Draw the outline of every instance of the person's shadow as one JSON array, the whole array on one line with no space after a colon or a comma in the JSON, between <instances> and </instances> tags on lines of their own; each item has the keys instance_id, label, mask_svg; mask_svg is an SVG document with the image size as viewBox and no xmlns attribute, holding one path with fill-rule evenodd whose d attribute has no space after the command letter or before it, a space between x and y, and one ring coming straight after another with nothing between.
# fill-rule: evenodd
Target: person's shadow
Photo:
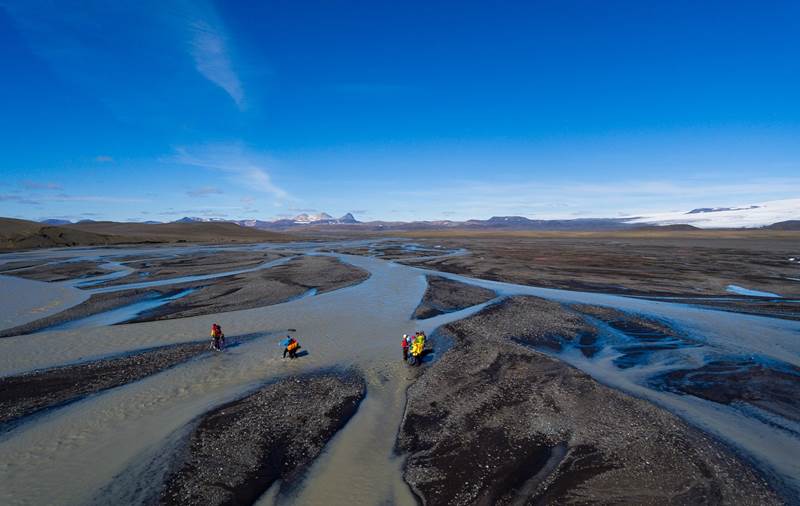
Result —
<instances>
[{"instance_id":1,"label":"person's shadow","mask_svg":"<svg viewBox=\"0 0 800 506\"><path fill-rule=\"evenodd\" d=\"M297 358L303 357L308 355L309 354L307 350L303 349L301 349L296 355Z\"/></svg>"}]
</instances>

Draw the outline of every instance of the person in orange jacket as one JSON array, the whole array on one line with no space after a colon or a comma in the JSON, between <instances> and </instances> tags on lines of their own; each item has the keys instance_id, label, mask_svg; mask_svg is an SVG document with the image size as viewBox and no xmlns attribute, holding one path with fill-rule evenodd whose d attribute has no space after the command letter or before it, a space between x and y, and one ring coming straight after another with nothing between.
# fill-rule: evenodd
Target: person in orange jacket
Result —
<instances>
[{"instance_id":1,"label":"person in orange jacket","mask_svg":"<svg viewBox=\"0 0 800 506\"><path fill-rule=\"evenodd\" d=\"M290 359L297 358L297 352L300 348L299 342L295 339L287 336L289 340L284 350L283 357L284 359L288 353Z\"/></svg>"}]
</instances>

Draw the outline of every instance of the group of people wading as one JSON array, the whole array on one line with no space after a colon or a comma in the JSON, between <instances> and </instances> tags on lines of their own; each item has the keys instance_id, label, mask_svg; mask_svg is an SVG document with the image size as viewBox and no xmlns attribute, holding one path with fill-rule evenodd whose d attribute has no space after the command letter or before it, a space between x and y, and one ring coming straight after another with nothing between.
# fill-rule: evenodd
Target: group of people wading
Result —
<instances>
[{"instance_id":1,"label":"group of people wading","mask_svg":"<svg viewBox=\"0 0 800 506\"><path fill-rule=\"evenodd\" d=\"M403 360L412 366L420 364L425 350L426 334L422 331L418 331L412 335L404 334L401 343L403 356ZM214 322L211 327L211 348L221 352L226 343L224 334L220 325ZM284 347L283 354L283 358L289 356L290 360L298 357L297 353L301 348L298 340L288 335L280 344Z\"/></svg>"},{"instance_id":2,"label":"group of people wading","mask_svg":"<svg viewBox=\"0 0 800 506\"><path fill-rule=\"evenodd\" d=\"M401 343L404 361L413 366L421 364L421 359L424 352L426 337L425 333L421 331L417 331L414 335L410 335L404 334Z\"/></svg>"},{"instance_id":3,"label":"group of people wading","mask_svg":"<svg viewBox=\"0 0 800 506\"><path fill-rule=\"evenodd\" d=\"M214 322L211 327L211 348L216 351L222 351L222 350L226 343L224 334L220 325ZM288 335L281 343L284 347L283 358L286 358L288 354L290 359L294 359L298 357L298 352L301 347L298 340Z\"/></svg>"}]
</instances>

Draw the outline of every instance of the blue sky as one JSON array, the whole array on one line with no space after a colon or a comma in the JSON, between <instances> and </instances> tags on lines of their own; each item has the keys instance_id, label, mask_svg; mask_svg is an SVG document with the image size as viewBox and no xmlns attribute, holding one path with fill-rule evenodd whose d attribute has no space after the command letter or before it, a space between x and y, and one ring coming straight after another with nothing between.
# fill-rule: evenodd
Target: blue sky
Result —
<instances>
[{"instance_id":1,"label":"blue sky","mask_svg":"<svg viewBox=\"0 0 800 506\"><path fill-rule=\"evenodd\" d=\"M539 218L631 215L708 206L739 205L800 196L800 3L793 1L746 2L630 1L415 2L275 1L259 2L145 1L140 2L0 0L0 110L0 215L32 219L52 218L168 221L185 216L270 219L315 210L338 215L353 211L360 219L463 219L515 214Z\"/></svg>"}]
</instances>

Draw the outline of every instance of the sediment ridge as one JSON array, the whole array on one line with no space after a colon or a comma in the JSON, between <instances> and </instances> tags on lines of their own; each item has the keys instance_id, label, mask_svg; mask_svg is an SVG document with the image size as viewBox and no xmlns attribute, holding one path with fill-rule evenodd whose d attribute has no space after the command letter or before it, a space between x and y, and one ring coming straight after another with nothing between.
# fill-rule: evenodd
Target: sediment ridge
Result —
<instances>
[{"instance_id":1,"label":"sediment ridge","mask_svg":"<svg viewBox=\"0 0 800 506\"><path fill-rule=\"evenodd\" d=\"M403 477L424 505L625 503L648 504L782 504L781 499L772 491L763 478L722 445L663 409L602 385L583 372L536 351L510 336L539 335L530 331L543 323L549 332L558 332L558 319L548 321L547 306L536 297L514 297L441 329L455 344L409 388L407 408L398 433L397 449L408 456ZM576 329L564 328L564 333L574 333Z\"/></svg>"}]
</instances>

